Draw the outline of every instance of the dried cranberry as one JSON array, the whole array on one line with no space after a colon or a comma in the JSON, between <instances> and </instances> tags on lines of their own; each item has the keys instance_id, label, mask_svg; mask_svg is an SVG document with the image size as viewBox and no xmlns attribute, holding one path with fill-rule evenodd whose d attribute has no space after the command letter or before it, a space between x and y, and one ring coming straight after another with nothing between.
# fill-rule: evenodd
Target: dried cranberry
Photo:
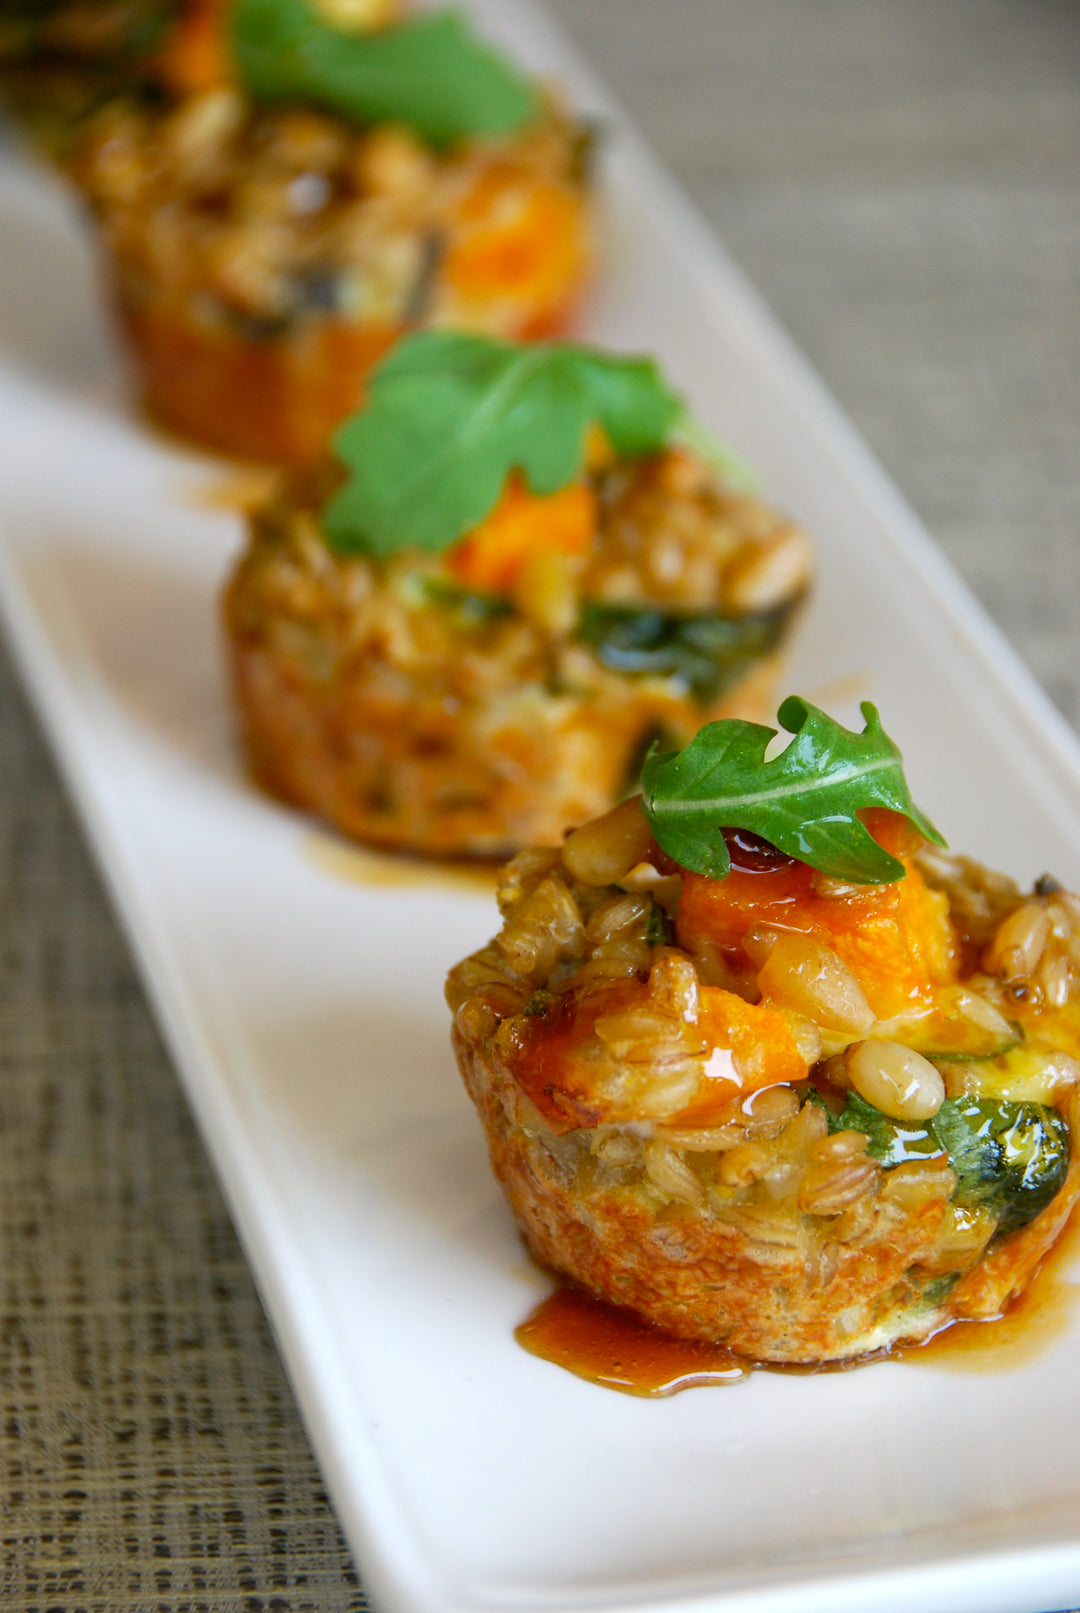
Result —
<instances>
[{"instance_id":1,"label":"dried cranberry","mask_svg":"<svg viewBox=\"0 0 1080 1613\"><path fill-rule=\"evenodd\" d=\"M731 861L732 867L740 872L757 873L770 872L798 861L765 839L744 829L724 829L722 833Z\"/></svg>"}]
</instances>

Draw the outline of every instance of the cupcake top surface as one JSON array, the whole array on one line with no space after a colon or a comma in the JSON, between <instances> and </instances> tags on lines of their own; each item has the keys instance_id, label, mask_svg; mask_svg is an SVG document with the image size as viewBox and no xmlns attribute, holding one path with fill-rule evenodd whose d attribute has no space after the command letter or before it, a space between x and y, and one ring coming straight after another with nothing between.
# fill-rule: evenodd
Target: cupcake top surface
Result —
<instances>
[{"instance_id":1,"label":"cupcake top surface","mask_svg":"<svg viewBox=\"0 0 1080 1613\"><path fill-rule=\"evenodd\" d=\"M570 633L610 671L677 680L699 701L713 698L730 662L770 651L808 584L811 552L804 532L757 497L743 469L714 448L709 458L694 444L684 406L651 360L621 358L569 343L523 344L432 330L407 337L374 371L364 407L335 434L336 462L295 477L256 520L256 532L279 544L297 519L318 533L340 571L396 584L417 605L449 611L472 633L521 616L560 637Z\"/></svg>"}]
</instances>

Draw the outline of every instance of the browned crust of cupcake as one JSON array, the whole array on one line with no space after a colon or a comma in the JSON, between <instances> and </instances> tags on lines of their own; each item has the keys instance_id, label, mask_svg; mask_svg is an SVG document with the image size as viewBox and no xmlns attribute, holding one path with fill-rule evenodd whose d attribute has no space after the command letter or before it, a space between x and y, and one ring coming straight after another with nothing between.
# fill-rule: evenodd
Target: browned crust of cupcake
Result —
<instances>
[{"instance_id":1,"label":"browned crust of cupcake","mask_svg":"<svg viewBox=\"0 0 1080 1613\"><path fill-rule=\"evenodd\" d=\"M459 1064L487 1134L492 1166L536 1258L593 1293L628 1308L676 1336L721 1344L750 1359L800 1362L844 1358L867 1346L860 1343L918 1296L904 1273L934 1249L946 1210L947 1184L920 1183L909 1204L891 1194L879 1236L854 1246L827 1244L779 1217L750 1212L740 1220L709 1219L678 1200L657 1205L650 1194L581 1186L594 1158L585 1139L560 1141L519 1101L514 1079L491 1049L469 1046L458 1032L453 1040ZM941 1320L930 1316L907 1336L922 1336Z\"/></svg>"},{"instance_id":2,"label":"browned crust of cupcake","mask_svg":"<svg viewBox=\"0 0 1080 1613\"><path fill-rule=\"evenodd\" d=\"M231 640L230 663L244 749L253 778L267 792L327 819L349 836L377 848L440 857L500 857L527 843L552 844L571 827L605 810L627 785L643 739L658 724L684 741L696 723L721 714L764 719L777 677L778 657L769 657L744 679L735 697L689 720L685 702L620 689L614 676L607 694L552 717L542 690L523 695L502 726L486 720L471 726L452 692L442 697L428 686L386 690L378 665L358 667L332 692L299 674L264 645Z\"/></svg>"}]
</instances>

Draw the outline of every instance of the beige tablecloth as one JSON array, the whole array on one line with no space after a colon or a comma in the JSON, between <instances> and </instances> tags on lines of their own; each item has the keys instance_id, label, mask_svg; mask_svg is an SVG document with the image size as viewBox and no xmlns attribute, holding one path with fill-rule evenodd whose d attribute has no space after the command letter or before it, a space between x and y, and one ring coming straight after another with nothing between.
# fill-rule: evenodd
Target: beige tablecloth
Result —
<instances>
[{"instance_id":1,"label":"beige tablecloth","mask_svg":"<svg viewBox=\"0 0 1080 1613\"><path fill-rule=\"evenodd\" d=\"M1074 654L1080 560L1080 6L1065 0L554 0L556 11L762 290L968 580L1070 719L1080 721L1080 667ZM8 1613L154 1610L164 1613L338 1613L367 1606L328 1501L227 1214L71 814L6 664L0 667L0 1516L0 1606Z\"/></svg>"}]
</instances>

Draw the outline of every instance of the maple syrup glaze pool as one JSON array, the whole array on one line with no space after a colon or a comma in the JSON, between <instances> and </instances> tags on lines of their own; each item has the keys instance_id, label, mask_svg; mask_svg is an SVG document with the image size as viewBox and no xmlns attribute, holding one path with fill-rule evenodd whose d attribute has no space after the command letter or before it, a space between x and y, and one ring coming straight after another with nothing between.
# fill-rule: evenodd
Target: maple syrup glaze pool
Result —
<instances>
[{"instance_id":1,"label":"maple syrup glaze pool","mask_svg":"<svg viewBox=\"0 0 1080 1613\"><path fill-rule=\"evenodd\" d=\"M1080 1212L1074 1211L1064 1230L1044 1258L1032 1282L1001 1316L987 1321L963 1321L952 1324L922 1345L900 1346L891 1354L907 1363L954 1371L987 1373L1017 1370L1040 1358L1070 1330L1080 1289L1080 1272L1069 1278L1080 1253Z\"/></svg>"},{"instance_id":2,"label":"maple syrup glaze pool","mask_svg":"<svg viewBox=\"0 0 1080 1613\"><path fill-rule=\"evenodd\" d=\"M1080 1250L1080 1216L1074 1216L1023 1295L1002 1316L989 1321L953 1323L923 1344L902 1346L861 1358L805 1366L747 1361L718 1346L668 1335L625 1310L604 1303L563 1280L515 1331L515 1338L527 1351L603 1387L646 1398L666 1397L692 1387L737 1384L760 1370L790 1374L842 1371L883 1359L964 1372L998 1372L1020 1369L1047 1352L1069 1329L1080 1287L1064 1275Z\"/></svg>"},{"instance_id":3,"label":"maple syrup glaze pool","mask_svg":"<svg viewBox=\"0 0 1080 1613\"><path fill-rule=\"evenodd\" d=\"M693 1386L736 1383L747 1377L752 1367L721 1347L677 1338L662 1332L631 1313L598 1300L569 1284L563 1283L541 1303L515 1331L516 1340L528 1351L596 1384L643 1397L663 1397Z\"/></svg>"}]
</instances>

